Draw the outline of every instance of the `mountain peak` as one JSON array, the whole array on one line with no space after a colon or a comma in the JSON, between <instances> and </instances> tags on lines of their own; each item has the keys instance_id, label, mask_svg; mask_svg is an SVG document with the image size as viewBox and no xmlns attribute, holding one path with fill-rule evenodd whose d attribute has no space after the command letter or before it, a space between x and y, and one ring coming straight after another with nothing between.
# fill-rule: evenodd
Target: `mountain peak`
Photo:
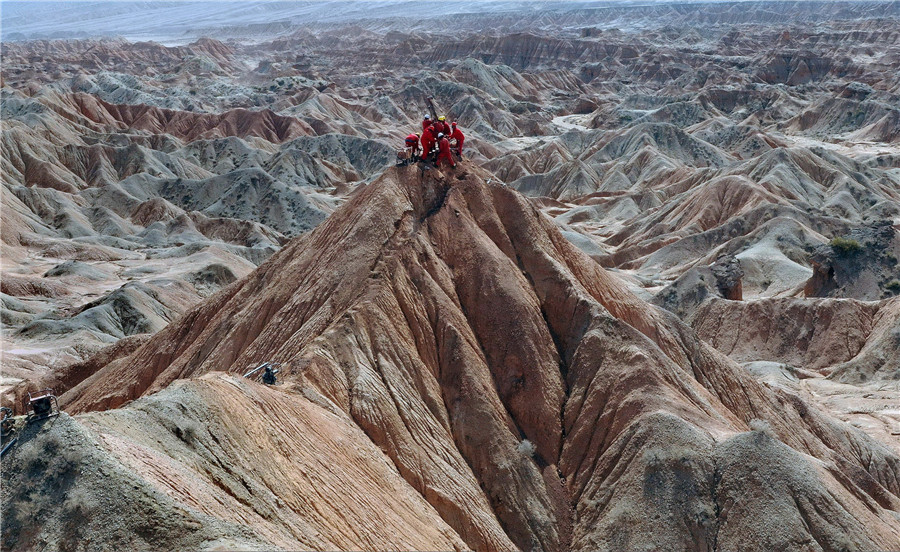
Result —
<instances>
[{"instance_id":1,"label":"mountain peak","mask_svg":"<svg viewBox=\"0 0 900 552\"><path fill-rule=\"evenodd\" d=\"M717 466L762 461L766 454L736 458L759 440L736 439L756 417L766 420L767 431L795 460L804 454L833 459L846 482L810 475L813 466L797 468L810 478L808 489L796 491L823 509L839 504L823 490L837 486L848 513L813 530L832 535L842 523L866 523L872 539L892 539L891 521L869 510L844 486L848 484L897 490L896 464L864 462L862 456L893 457L884 447L841 428L821 425L821 415L752 379L740 367L704 343L683 323L636 298L622 283L575 248L531 202L480 168L466 162L444 171L414 166L392 168L360 190L309 235L294 239L255 272L210 297L131 354L110 363L61 398L69 412L113 408L175 382L214 371L240 373L265 361L281 363L279 394L300 395L353 422L388 455L403 477L472 548L482 550L531 549L560 550L598 546L627 523L648 534L663 535L665 547L686 545L697 536L678 528L706 511L711 518L696 530L712 539L717 493L710 486ZM617 515L597 500L613 487L627 509ZM777 506L792 528L806 518L805 506ZM725 483L734 496L758 491L738 477ZM690 503L683 502L680 478L690 481ZM663 471L660 480L645 481L650 466ZM671 530L659 531L657 514L665 513ZM670 456L673 441L682 456ZM641 487L655 486L650 496Z\"/></svg>"}]
</instances>

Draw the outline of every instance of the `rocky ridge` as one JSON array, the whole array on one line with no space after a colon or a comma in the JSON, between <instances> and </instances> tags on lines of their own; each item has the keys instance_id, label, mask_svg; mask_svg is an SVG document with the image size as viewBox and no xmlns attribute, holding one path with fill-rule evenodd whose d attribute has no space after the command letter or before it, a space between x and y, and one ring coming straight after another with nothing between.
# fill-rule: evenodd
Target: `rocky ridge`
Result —
<instances>
[{"instance_id":1,"label":"rocky ridge","mask_svg":"<svg viewBox=\"0 0 900 552\"><path fill-rule=\"evenodd\" d=\"M284 395L353 425L387 455L410 490L414 489L466 544L473 549L614 549L643 545L745 547L750 533L761 550L806 537L833 547L837 542L872 548L896 542L899 457L864 434L832 420L794 394L758 383L736 364L701 341L678 319L646 304L562 237L555 225L508 186L484 183L491 176L469 164L452 175L410 167L393 169L353 197L307 237L296 239L253 273L204 302L131 353L104 366L61 397L69 413L113 408L145 394L169 388L121 409L84 416L109 429L148 400L162 406L173 388L195 393L221 379L210 372L223 369L237 373L263 359L281 362L285 384L263 395ZM769 488L779 488L779 494L762 493L746 474L765 468ZM125 442L115 452L121 459L134 456ZM499 325L495 315L499 308L510 314ZM338 237L351 248L330 247ZM205 428L190 439L205 439ZM327 446L328 440L301 448ZM174 380L199 381L171 386Z\"/></svg>"},{"instance_id":2,"label":"rocky ridge","mask_svg":"<svg viewBox=\"0 0 900 552\"><path fill-rule=\"evenodd\" d=\"M2 42L2 241L3 401L19 409L24 391L50 384L75 416L60 428L128 475L151 494L130 494L129 547L149 547L163 537L131 523L142 516L170 520L173 548L383 548L401 533L403 548L561 549L699 546L717 550L755 541L763 550L813 540L820 549L891 548L896 536L897 393L900 196L897 143L898 15L892 3L757 3L594 7L549 4L509 13L504 2L477 6L478 13L441 15L441 33L428 18L233 26L169 44L103 39ZM332 515L309 511L311 482L295 478L335 453L328 439L311 444L300 473L288 468L292 448L274 440L274 465L260 459L257 430L222 434L243 417L267 417L282 399L305 425L277 434L288 443L303 432L326 433L330 414L361 453L328 475L357 469L361 496L407 493L414 512L399 504L388 526L349 531ZM427 94L466 131L468 165L456 174L387 170L402 136L419 126ZM64 519L85 519L111 543L93 503L104 501L63 465L16 461L50 490L57 477L88 492L87 508L4 494L4 508L27 520L33 506L57 520L3 547L66 546L77 533ZM285 384L268 391L234 376L273 357L283 361ZM26 456L59 449L49 425L22 443ZM372 504L329 500L367 520ZM178 396L191 405L174 423L166 403ZM153 492L175 497L155 512L143 509ZM191 418L215 428L192 441ZM269 467L235 471L228 458ZM213 396L227 397L239 418L220 408ZM754 473L778 490L762 497ZM205 481L196 496L177 481ZM262 493L286 477L290 491Z\"/></svg>"}]
</instances>

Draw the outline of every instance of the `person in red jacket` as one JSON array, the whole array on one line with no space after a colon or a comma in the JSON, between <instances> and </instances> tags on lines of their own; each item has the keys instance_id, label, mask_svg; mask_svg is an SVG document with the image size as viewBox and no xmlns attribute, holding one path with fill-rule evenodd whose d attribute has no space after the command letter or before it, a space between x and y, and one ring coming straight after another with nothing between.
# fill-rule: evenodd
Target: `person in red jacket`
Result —
<instances>
[{"instance_id":1,"label":"person in red jacket","mask_svg":"<svg viewBox=\"0 0 900 552\"><path fill-rule=\"evenodd\" d=\"M456 141L456 152L459 157L462 158L463 145L465 138L463 134L456 124L458 123L454 121L451 125L452 127L452 131L450 135L450 139Z\"/></svg>"},{"instance_id":2,"label":"person in red jacket","mask_svg":"<svg viewBox=\"0 0 900 552\"><path fill-rule=\"evenodd\" d=\"M434 123L431 119L430 115L426 114L422 122L423 131L429 127Z\"/></svg>"},{"instance_id":3,"label":"person in red jacket","mask_svg":"<svg viewBox=\"0 0 900 552\"><path fill-rule=\"evenodd\" d=\"M425 128L421 136L421 140L422 150L421 159L426 160L428 159L435 141L434 135L432 131L432 127L430 126Z\"/></svg>"},{"instance_id":4,"label":"person in red jacket","mask_svg":"<svg viewBox=\"0 0 900 552\"><path fill-rule=\"evenodd\" d=\"M407 151L409 154L408 160L417 161L420 153L419 148L419 135L415 133L412 133L407 136L405 140L405 144Z\"/></svg>"},{"instance_id":5,"label":"person in red jacket","mask_svg":"<svg viewBox=\"0 0 900 552\"><path fill-rule=\"evenodd\" d=\"M447 122L445 116L440 116L438 119L439 128L440 132L442 132L449 138L452 131L451 126Z\"/></svg>"},{"instance_id":6,"label":"person in red jacket","mask_svg":"<svg viewBox=\"0 0 900 552\"><path fill-rule=\"evenodd\" d=\"M450 164L450 166L455 168L456 164L452 157L450 149L449 141L443 133L438 134L438 143L439 151L436 163L436 166L440 167L442 162L446 162Z\"/></svg>"}]
</instances>

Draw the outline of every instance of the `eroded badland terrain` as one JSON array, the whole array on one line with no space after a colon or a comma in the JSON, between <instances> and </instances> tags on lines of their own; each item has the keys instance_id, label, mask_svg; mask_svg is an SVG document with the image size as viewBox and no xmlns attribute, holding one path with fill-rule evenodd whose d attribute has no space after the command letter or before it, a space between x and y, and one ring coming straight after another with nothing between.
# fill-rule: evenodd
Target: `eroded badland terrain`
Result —
<instances>
[{"instance_id":1,"label":"eroded badland terrain","mask_svg":"<svg viewBox=\"0 0 900 552\"><path fill-rule=\"evenodd\" d=\"M570 550L835 551L900 549L900 10L897 2L619 3L223 3L2 5L2 401L15 415L2 455L2 546L4 550ZM405 135L420 130L428 96L466 135L464 157L455 168L394 164ZM26 420L28 391L53 388L63 414ZM278 363L277 385L242 376L264 362Z\"/></svg>"}]
</instances>

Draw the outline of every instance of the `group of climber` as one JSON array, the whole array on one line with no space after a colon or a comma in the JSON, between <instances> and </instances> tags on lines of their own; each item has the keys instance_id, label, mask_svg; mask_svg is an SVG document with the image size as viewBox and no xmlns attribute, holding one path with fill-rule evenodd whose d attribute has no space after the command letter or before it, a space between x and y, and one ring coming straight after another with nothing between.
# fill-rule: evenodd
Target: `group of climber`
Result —
<instances>
[{"instance_id":1,"label":"group of climber","mask_svg":"<svg viewBox=\"0 0 900 552\"><path fill-rule=\"evenodd\" d=\"M445 116L440 116L433 122L430 115L425 115L422 124L422 132L409 134L405 141L407 159L411 161L433 161L437 167L446 164L452 167L456 166L454 155L461 160L465 137L455 121L448 124ZM450 140L454 142L452 151Z\"/></svg>"}]
</instances>

